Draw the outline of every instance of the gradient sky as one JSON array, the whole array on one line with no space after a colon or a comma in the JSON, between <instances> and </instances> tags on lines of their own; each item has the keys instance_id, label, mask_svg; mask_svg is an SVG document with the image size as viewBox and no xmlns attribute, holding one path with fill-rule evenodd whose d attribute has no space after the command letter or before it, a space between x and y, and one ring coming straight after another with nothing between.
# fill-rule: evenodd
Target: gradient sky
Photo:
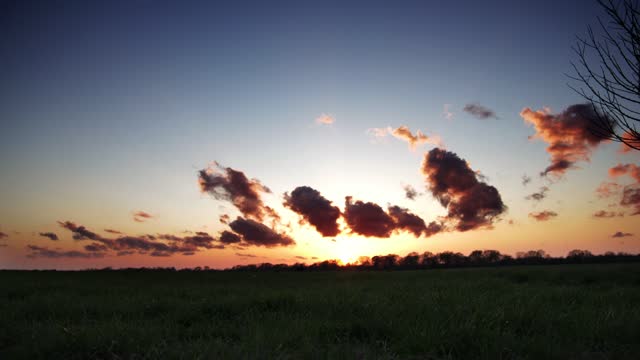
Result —
<instances>
[{"instance_id":1,"label":"gradient sky","mask_svg":"<svg viewBox=\"0 0 640 360\"><path fill-rule=\"evenodd\" d=\"M0 1L0 164L0 233L0 268L77 268L115 266L198 266L223 267L252 262L287 262L335 259L350 261L361 255L453 250L467 253L475 249L496 249L509 254L538 248L559 256L573 249L640 252L640 216L629 216L630 209L607 207L620 198L599 199L594 190L604 181L632 184L631 177L609 178L608 169L619 163L639 164L639 153L619 154L617 144L605 143L594 148L589 161L581 161L557 180L537 175L550 164L545 141L528 138L537 132L519 113L527 107L537 111L547 106L554 115L583 100L567 86L574 39L602 14L595 2L587 1L422 1L310 2L180 1ZM440 137L445 146L487 177L484 182L496 187L508 209L490 229L445 232L417 239L401 232L388 238L368 238L344 232L336 237L324 238L282 204L282 194L304 184L315 188L342 210L345 197L405 207L429 222L447 213L427 190L420 163L434 144L423 144L412 151L405 142L390 136L376 138L369 129L403 126ZM102 229L115 229L131 235L204 231L214 236L228 227L217 220L221 214L240 215L233 205L200 192L197 173L215 161L258 179L273 191L262 198L288 222L297 246L209 249L190 256L109 255L95 259L27 257L29 244L61 252L82 249L90 242L74 240L56 221L72 221L107 236ZM494 111L497 118L479 119L462 110L466 104L480 104ZM545 223L534 220L529 213L551 210L559 215ZM598 220L592 214L600 210L627 212L626 216ZM540 202L524 199L545 184L549 195ZM412 201L404 197L403 184L426 194ZM336 121L322 125L315 120L326 113ZM145 211L154 217L133 221L136 211ZM37 235L42 232L55 232L59 241ZM624 238L611 238L616 231L635 234ZM520 180L525 173L533 179L526 187Z\"/></svg>"}]
</instances>

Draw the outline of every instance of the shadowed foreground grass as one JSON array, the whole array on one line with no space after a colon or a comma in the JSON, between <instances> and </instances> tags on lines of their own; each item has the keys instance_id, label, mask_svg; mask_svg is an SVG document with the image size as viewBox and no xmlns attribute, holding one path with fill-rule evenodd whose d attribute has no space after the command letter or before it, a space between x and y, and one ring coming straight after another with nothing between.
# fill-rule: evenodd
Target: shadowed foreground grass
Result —
<instances>
[{"instance_id":1,"label":"shadowed foreground grass","mask_svg":"<svg viewBox=\"0 0 640 360\"><path fill-rule=\"evenodd\" d=\"M640 264L612 264L383 272L250 273L239 272L0 272L0 358L187 358L241 359L268 358L292 359L297 358L392 358L441 359L576 358L580 359L635 358L640 354Z\"/></svg>"}]
</instances>

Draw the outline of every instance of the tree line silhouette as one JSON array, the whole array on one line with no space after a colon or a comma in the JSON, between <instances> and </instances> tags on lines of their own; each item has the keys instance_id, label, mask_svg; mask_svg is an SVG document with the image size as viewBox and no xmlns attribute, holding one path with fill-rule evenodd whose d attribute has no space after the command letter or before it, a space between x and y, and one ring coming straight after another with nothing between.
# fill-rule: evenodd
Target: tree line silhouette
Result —
<instances>
[{"instance_id":1,"label":"tree line silhouette","mask_svg":"<svg viewBox=\"0 0 640 360\"><path fill-rule=\"evenodd\" d=\"M348 270L407 270L499 266L532 265L568 264L597 263L634 262L640 261L640 254L636 254L607 252L600 255L595 255L589 251L576 249L571 251L564 257L552 257L543 250L534 250L523 252L518 252L515 257L501 253L496 250L474 250L468 256L458 252L447 251L435 254L430 252L419 253L415 252L410 253L403 257L395 254L383 255L370 257L362 256L354 263L342 264L336 260L327 260L310 264L301 263L289 264L277 264L267 263L243 265L238 265L226 270L237 271L313 271Z\"/></svg>"}]
</instances>

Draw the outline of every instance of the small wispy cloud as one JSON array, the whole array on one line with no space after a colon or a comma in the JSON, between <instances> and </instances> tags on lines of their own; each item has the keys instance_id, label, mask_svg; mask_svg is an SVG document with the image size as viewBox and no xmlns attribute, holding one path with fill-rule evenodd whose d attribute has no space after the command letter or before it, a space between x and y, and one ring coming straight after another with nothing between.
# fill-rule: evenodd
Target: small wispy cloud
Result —
<instances>
[{"instance_id":1,"label":"small wispy cloud","mask_svg":"<svg viewBox=\"0 0 640 360\"><path fill-rule=\"evenodd\" d=\"M137 211L133 213L133 219L136 223L137 222L141 223L154 218L154 216L144 211Z\"/></svg>"},{"instance_id":2,"label":"small wispy cloud","mask_svg":"<svg viewBox=\"0 0 640 360\"><path fill-rule=\"evenodd\" d=\"M323 113L318 117L315 120L316 123L323 125L330 125L336 122L336 118L328 114Z\"/></svg>"}]
</instances>

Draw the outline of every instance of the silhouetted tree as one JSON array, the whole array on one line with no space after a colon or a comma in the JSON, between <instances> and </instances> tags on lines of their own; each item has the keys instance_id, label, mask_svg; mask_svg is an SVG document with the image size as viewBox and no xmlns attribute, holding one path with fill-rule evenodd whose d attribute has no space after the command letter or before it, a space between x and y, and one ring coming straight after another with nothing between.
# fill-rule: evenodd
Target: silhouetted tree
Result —
<instances>
[{"instance_id":1,"label":"silhouetted tree","mask_svg":"<svg viewBox=\"0 0 640 360\"><path fill-rule=\"evenodd\" d=\"M572 63L575 73L571 78L582 84L577 88L570 85L573 89L590 102L596 114L593 124L593 132L599 136L623 143L632 149L640 150L640 134L637 129L640 122L640 8L637 0L597 0L608 16L607 22L598 19L602 33L599 37L595 35L593 29L589 27L587 37L578 37L577 44L572 48L578 56L578 61Z\"/></svg>"}]
</instances>

